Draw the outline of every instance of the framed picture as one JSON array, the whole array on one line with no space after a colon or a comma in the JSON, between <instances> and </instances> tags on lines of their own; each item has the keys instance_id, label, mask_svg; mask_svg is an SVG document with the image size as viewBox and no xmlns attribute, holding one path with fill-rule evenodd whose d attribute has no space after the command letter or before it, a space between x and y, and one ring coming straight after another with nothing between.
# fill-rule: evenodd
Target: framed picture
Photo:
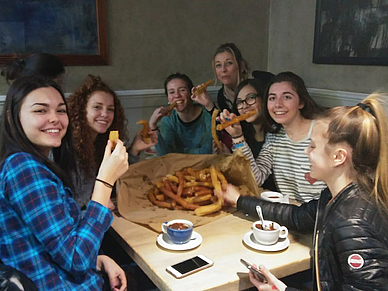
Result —
<instances>
[{"instance_id":1,"label":"framed picture","mask_svg":"<svg viewBox=\"0 0 388 291\"><path fill-rule=\"evenodd\" d=\"M388 0L363 0L355 1L333 0L317 0L314 43L313 62L319 64L336 64L359 65L388 65Z\"/></svg>"},{"instance_id":2,"label":"framed picture","mask_svg":"<svg viewBox=\"0 0 388 291\"><path fill-rule=\"evenodd\" d=\"M65 65L108 65L108 54L106 8L106 0L78 0L74 1L64 0L19 0L15 1L5 0L0 0L0 64L7 64L17 56L24 57L33 53L40 52L50 53L58 56Z\"/></svg>"}]
</instances>

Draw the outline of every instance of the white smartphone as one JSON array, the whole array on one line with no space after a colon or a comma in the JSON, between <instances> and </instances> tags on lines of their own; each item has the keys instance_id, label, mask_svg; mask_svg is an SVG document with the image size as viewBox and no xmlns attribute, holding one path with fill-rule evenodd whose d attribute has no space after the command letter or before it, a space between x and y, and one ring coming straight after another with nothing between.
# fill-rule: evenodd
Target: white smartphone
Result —
<instances>
[{"instance_id":1,"label":"white smartphone","mask_svg":"<svg viewBox=\"0 0 388 291\"><path fill-rule=\"evenodd\" d=\"M175 277L179 279L209 267L213 265L213 261L202 255L197 256L189 259L179 263L167 267L166 270L170 273Z\"/></svg>"},{"instance_id":2,"label":"white smartphone","mask_svg":"<svg viewBox=\"0 0 388 291\"><path fill-rule=\"evenodd\" d=\"M267 283L267 278L255 267L249 263L244 260L245 259L240 259L240 262L244 265L250 270L254 273L255 278L261 282Z\"/></svg>"}]
</instances>

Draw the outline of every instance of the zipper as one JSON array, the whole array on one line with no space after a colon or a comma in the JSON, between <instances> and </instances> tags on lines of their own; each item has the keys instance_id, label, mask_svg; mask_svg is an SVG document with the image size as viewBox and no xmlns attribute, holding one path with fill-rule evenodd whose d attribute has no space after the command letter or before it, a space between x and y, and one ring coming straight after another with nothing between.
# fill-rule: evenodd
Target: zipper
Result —
<instances>
[{"instance_id":1,"label":"zipper","mask_svg":"<svg viewBox=\"0 0 388 291\"><path fill-rule=\"evenodd\" d=\"M314 250L315 264L316 282L317 287L318 291L321 291L320 280L319 273L318 256L318 242L319 230L317 230L315 238L315 245Z\"/></svg>"},{"instance_id":2,"label":"zipper","mask_svg":"<svg viewBox=\"0 0 388 291\"><path fill-rule=\"evenodd\" d=\"M319 200L317 208L316 217L314 228L314 235L315 233L313 244L314 250L314 254L313 275L315 272L316 276L316 282L315 282L318 289L319 291L320 289L319 277L318 270L318 257L317 259L318 253L318 247L317 249L318 241L318 235L319 229L318 231L317 226L319 215L319 210L321 202L320 200Z\"/></svg>"}]
</instances>

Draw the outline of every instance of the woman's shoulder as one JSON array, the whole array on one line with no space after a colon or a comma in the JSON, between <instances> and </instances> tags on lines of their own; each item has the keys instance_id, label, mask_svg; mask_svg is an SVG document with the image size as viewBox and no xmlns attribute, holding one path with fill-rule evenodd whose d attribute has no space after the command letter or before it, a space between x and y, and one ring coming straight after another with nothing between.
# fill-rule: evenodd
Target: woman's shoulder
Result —
<instances>
[{"instance_id":1,"label":"woman's shoulder","mask_svg":"<svg viewBox=\"0 0 388 291\"><path fill-rule=\"evenodd\" d=\"M17 152L12 154L11 154L5 159L4 164L13 164L17 163L18 164L28 161L40 162L38 158L32 154L31 153L23 152Z\"/></svg>"},{"instance_id":2,"label":"woman's shoulder","mask_svg":"<svg viewBox=\"0 0 388 291\"><path fill-rule=\"evenodd\" d=\"M13 172L18 172L28 170L39 167L43 168L49 171L49 170L39 158L34 155L30 153L24 152L18 152L10 155L6 158L2 166L1 171L5 171L9 174Z\"/></svg>"}]
</instances>

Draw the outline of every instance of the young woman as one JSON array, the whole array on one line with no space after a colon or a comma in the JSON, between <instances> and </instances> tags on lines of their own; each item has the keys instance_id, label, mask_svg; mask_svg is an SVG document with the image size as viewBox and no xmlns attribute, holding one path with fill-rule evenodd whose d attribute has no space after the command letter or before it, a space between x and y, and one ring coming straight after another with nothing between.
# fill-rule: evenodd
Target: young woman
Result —
<instances>
[{"instance_id":1,"label":"young woman","mask_svg":"<svg viewBox=\"0 0 388 291\"><path fill-rule=\"evenodd\" d=\"M321 190L325 188L325 184L320 181L315 182L308 177L308 175L310 165L307 157L304 153L304 149L310 142L310 136L314 123L313 116L321 110L319 106L315 103L309 95L302 79L294 73L288 72L284 72L277 75L270 81L269 86L266 92L264 102L265 109L264 114L269 122L269 129L274 132L266 134L265 143L260 152L259 156L255 159L251 149L246 142L244 136L241 136L241 128L234 126L227 129L232 138L234 145L234 149L241 148L244 154L250 159L252 170L260 187L272 172L273 173L276 186L282 194L300 203L310 201L311 199L318 198ZM225 122L227 117L229 119L235 117L225 110L220 116L220 122Z\"/></svg>"},{"instance_id":2,"label":"young woman","mask_svg":"<svg viewBox=\"0 0 388 291\"><path fill-rule=\"evenodd\" d=\"M329 110L320 117L314 126L310 144L306 151L311 163L311 178L326 181L328 188L321 192L320 200L313 200L298 206L268 202L252 197L242 197L231 184L223 194L226 201L252 216L257 217L255 206L261 205L265 219L275 221L292 229L303 231L314 231L314 290L386 290L388 283L388 180L387 174L388 164L388 122L385 104L387 96L371 95L355 107L337 107ZM260 290L292 290L272 275L263 265L259 268L269 280L268 284L259 283L250 273L251 282Z\"/></svg>"},{"instance_id":3,"label":"young woman","mask_svg":"<svg viewBox=\"0 0 388 291\"><path fill-rule=\"evenodd\" d=\"M170 117L166 116L169 112L168 108L161 107L155 110L149 121L151 131L158 131L158 142L155 147L159 156L169 153L209 154L213 153L212 152L211 117L201 105L194 104L190 97L193 84L190 78L184 74L176 73L167 77L164 83L165 92L168 98L169 104L176 102L177 106L171 113ZM160 131L157 126L158 120L161 120Z\"/></svg>"},{"instance_id":4,"label":"young woman","mask_svg":"<svg viewBox=\"0 0 388 291\"><path fill-rule=\"evenodd\" d=\"M72 137L65 98L55 81L34 77L22 77L13 82L8 92L4 106L1 124L0 155L0 202L1 212L0 227L2 239L0 253L0 260L5 264L22 272L34 282L39 290L101 290L103 281L98 271L106 272L110 281L110 288L117 290L125 290L127 285L124 271L112 260L106 256L99 256L98 252L101 241L113 218L108 206L112 185L128 168L128 155L122 142L118 139L115 150L111 153L111 141L107 143L103 160L96 179L91 200L83 216L73 197L72 186L68 173L75 170L74 152L72 148ZM54 158L49 158L51 151Z\"/></svg>"},{"instance_id":5,"label":"young woman","mask_svg":"<svg viewBox=\"0 0 388 291\"><path fill-rule=\"evenodd\" d=\"M235 110L240 115L253 111L257 113L247 119L247 120L228 128L226 130L233 138L244 137L255 159L257 158L265 142L265 135L269 129L264 117L264 97L267 84L260 79L246 79L239 84L236 91ZM271 174L262 187L272 191L277 191L273 178ZM222 115L229 115L228 119L236 117L235 113L229 114L229 111L225 109Z\"/></svg>"},{"instance_id":6,"label":"young woman","mask_svg":"<svg viewBox=\"0 0 388 291\"><path fill-rule=\"evenodd\" d=\"M5 76L7 83L21 77L26 76L38 75L52 79L57 82L59 86L63 88L65 69L63 65L59 59L55 56L47 53L36 53L31 55L24 59L20 58L15 59L8 65L1 70L1 75Z\"/></svg>"},{"instance_id":7,"label":"young woman","mask_svg":"<svg viewBox=\"0 0 388 291\"><path fill-rule=\"evenodd\" d=\"M75 183L76 191L83 194L77 197L77 202L81 208L85 208L89 201L93 190L94 182L98 168L102 161L105 145L108 139L111 130L115 130L119 131L119 137L126 144L128 141L128 135L126 127L127 122L123 108L119 99L113 90L106 84L98 76L88 75L83 83L68 99L69 116L73 127L74 145L77 155L77 160L80 170L81 179L79 179L79 183ZM139 131L135 137L133 142L129 149L129 162L134 163L139 161L139 152L156 144L157 137L155 133L150 132L152 140L149 144L143 142ZM110 203L110 209L114 209L113 203Z\"/></svg>"}]
</instances>

